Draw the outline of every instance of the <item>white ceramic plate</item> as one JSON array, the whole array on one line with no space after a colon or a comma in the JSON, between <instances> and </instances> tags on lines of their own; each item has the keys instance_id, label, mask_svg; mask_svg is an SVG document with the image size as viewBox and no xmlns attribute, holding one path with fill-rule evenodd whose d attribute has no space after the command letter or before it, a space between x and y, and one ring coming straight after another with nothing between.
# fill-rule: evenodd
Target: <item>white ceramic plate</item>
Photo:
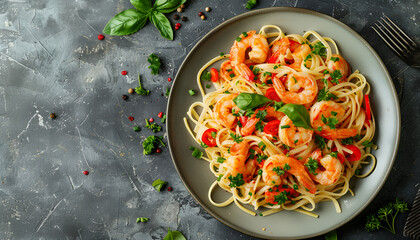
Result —
<instances>
[{"instance_id":1,"label":"white ceramic plate","mask_svg":"<svg viewBox=\"0 0 420 240\"><path fill-rule=\"evenodd\" d=\"M367 206L379 191L384 183L391 169L397 150L400 134L400 112L396 93L390 77L384 65L381 60L372 48L360 35L344 24L324 14L304 9L280 7L252 11L235 17L221 24L203 37L191 51L182 64L175 79L169 100L167 112L168 119L167 124L168 140L173 161L184 184L196 201L214 217L225 224L241 232L257 237L274 239L307 238L325 233L344 224L353 218ZM315 30L323 36L332 37L338 45L340 52L347 60L355 71L357 69L365 75L372 88L371 102L377 126L375 142L380 148L374 152L378 162L374 171L369 177L362 179L352 179L351 187L355 194L353 198L349 193L338 200L342 209L342 213L337 213L331 202L324 202L317 205L315 213L320 215L317 219L295 212L284 211L267 217L252 216L242 211L233 204L227 207L219 208L212 205L209 201L207 195L209 187L215 180L206 161L197 159L191 156L191 152L188 148L192 145L198 147L191 138L184 126L183 120L191 103L202 100L196 85L196 74L205 63L222 52L228 53L234 41L242 32L250 30L258 30L264 25L272 24L280 26L285 32L302 34L308 30ZM194 97L188 94L188 89L196 89L197 93ZM216 194L217 199L222 200L222 194Z\"/></svg>"}]
</instances>

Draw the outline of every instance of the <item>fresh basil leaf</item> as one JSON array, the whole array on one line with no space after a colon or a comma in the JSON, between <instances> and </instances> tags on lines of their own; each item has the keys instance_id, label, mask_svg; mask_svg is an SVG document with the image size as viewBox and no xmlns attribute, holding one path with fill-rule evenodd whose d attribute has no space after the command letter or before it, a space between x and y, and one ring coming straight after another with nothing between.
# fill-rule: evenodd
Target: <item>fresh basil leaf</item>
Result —
<instances>
[{"instance_id":1,"label":"fresh basil leaf","mask_svg":"<svg viewBox=\"0 0 420 240\"><path fill-rule=\"evenodd\" d=\"M272 101L272 100L265 97L265 96L253 93L240 93L237 97L233 99L233 101L240 109L245 110L249 110L257 108L257 107Z\"/></svg>"},{"instance_id":2,"label":"fresh basil leaf","mask_svg":"<svg viewBox=\"0 0 420 240\"><path fill-rule=\"evenodd\" d=\"M156 27L159 31L161 35L162 36L167 39L172 40L173 40L173 31L171 25L169 21L163 13L157 11L153 11L149 18L150 20Z\"/></svg>"},{"instance_id":3,"label":"fresh basil leaf","mask_svg":"<svg viewBox=\"0 0 420 240\"><path fill-rule=\"evenodd\" d=\"M310 122L310 119L309 114L305 107L303 105L291 104L287 104L282 107L281 107L279 111L284 113L292 120L293 124L297 127L302 127L306 129L312 129Z\"/></svg>"},{"instance_id":4,"label":"fresh basil leaf","mask_svg":"<svg viewBox=\"0 0 420 240\"><path fill-rule=\"evenodd\" d=\"M169 229L168 228L168 232L167 234L164 238L163 240L186 240L186 239L181 232L177 231L172 231Z\"/></svg>"},{"instance_id":5,"label":"fresh basil leaf","mask_svg":"<svg viewBox=\"0 0 420 240\"><path fill-rule=\"evenodd\" d=\"M337 232L338 231L334 230L333 231L326 233L324 236L326 240L335 240L339 239L337 237Z\"/></svg>"},{"instance_id":6,"label":"fresh basil leaf","mask_svg":"<svg viewBox=\"0 0 420 240\"><path fill-rule=\"evenodd\" d=\"M163 13L169 13L176 10L180 5L186 2L186 0L157 0L154 4L154 8L160 12Z\"/></svg>"},{"instance_id":7,"label":"fresh basil leaf","mask_svg":"<svg viewBox=\"0 0 420 240\"><path fill-rule=\"evenodd\" d=\"M129 35L134 33L141 29L147 22L148 14L143 13L135 9L128 9L119 13L112 18L107 24L103 30L103 33L111 35Z\"/></svg>"},{"instance_id":8,"label":"fresh basil leaf","mask_svg":"<svg viewBox=\"0 0 420 240\"><path fill-rule=\"evenodd\" d=\"M131 4L138 10L144 13L147 13L152 7L151 0L130 0Z\"/></svg>"}]
</instances>

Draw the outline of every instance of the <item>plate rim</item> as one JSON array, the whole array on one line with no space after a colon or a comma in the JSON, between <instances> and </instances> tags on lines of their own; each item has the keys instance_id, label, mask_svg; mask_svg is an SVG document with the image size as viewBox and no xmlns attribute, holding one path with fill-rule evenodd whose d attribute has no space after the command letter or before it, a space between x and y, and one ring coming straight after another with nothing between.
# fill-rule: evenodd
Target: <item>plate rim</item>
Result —
<instances>
[{"instance_id":1,"label":"plate rim","mask_svg":"<svg viewBox=\"0 0 420 240\"><path fill-rule=\"evenodd\" d=\"M392 152L391 161L379 186L375 190L368 200L356 211L349 217L342 222L326 230L302 236L300 239L318 236L340 227L350 221L361 213L372 201L383 187L388 178L394 164L399 147L401 130L401 117L399 100L397 96L396 90L391 77L384 63L372 46L357 32L342 22L326 14L309 9L294 7L270 7L249 11L232 17L216 26L201 38L187 54L179 68L173 82L172 88L176 83L180 72L185 68L186 60L214 33L221 30L226 26L237 21L250 16L258 15L270 12L292 12L309 14L321 17L333 22L348 31L353 35L371 51L381 67L386 76L386 79L391 87L392 96L394 100L396 113L396 143ZM167 132L167 138L171 159L180 178L183 184L195 201L213 217L220 222L229 227L244 234L255 237L271 239L286 239L281 237L270 237L258 235L246 229L236 226L225 220L220 216L215 213L203 202L196 197L196 193L187 182L185 178L180 172L180 170L175 162L171 142L172 137L169 130L170 114L170 109L173 101L171 101L173 95L171 90L166 110L167 114L166 128Z\"/></svg>"}]
</instances>

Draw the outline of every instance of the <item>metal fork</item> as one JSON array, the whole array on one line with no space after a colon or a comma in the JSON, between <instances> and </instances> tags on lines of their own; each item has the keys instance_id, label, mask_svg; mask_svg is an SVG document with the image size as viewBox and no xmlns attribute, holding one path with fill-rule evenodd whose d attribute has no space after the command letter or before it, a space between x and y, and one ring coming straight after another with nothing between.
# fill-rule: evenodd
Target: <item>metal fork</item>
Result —
<instances>
[{"instance_id":1,"label":"metal fork","mask_svg":"<svg viewBox=\"0 0 420 240\"><path fill-rule=\"evenodd\" d=\"M392 21L384 14L374 25L376 26L371 26L372 28L382 39L399 57L409 65L416 68L420 68L420 49L416 43L405 33Z\"/></svg>"}]
</instances>

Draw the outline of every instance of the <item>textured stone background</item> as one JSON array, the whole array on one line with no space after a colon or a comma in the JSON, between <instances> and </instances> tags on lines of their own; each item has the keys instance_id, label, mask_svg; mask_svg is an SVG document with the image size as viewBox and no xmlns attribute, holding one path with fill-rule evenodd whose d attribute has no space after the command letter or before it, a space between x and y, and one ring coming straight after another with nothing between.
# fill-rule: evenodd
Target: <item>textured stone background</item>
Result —
<instances>
[{"instance_id":1,"label":"textured stone background","mask_svg":"<svg viewBox=\"0 0 420 240\"><path fill-rule=\"evenodd\" d=\"M188 1L186 11L180 15L190 18L175 34L174 41L164 40L151 23L136 34L122 37L107 37L99 42L97 36L111 17L124 9L131 8L129 0L0 0L0 239L162 239L168 228L180 230L188 239L254 239L229 228L215 220L198 205L184 188L174 168L167 148L160 154L143 157L140 142L152 132L144 127L144 118L154 117L158 121L157 113L166 109L167 99L163 95L171 84L166 79L174 76L183 59L200 38L223 21L246 11L244 1ZM386 202L393 200L396 196L411 203L419 186L420 88L419 70L410 68L394 55L374 33L370 26L384 13L401 25L406 32L418 40L420 36L420 1L391 0L373 1L356 0L350 1L337 0L333 1L319 0L309 1L289 0L267 1L260 0L256 9L275 6L290 6L310 9L327 14L345 23L362 35L380 55L387 67L401 96L402 132L398 155L391 173L384 187L369 207L357 217L338 230L339 239L404 239L402 231L407 213L397 219L397 232L396 236L384 231L369 233L364 230L364 221L367 214ZM152 91L148 97L131 96L127 103L120 99L127 89L136 85L138 72L141 74L144 87ZM146 56L154 52L161 57L164 66L159 75L151 76ZM156 192L151 184L158 177L169 182L175 191ZM213 9L203 22L196 14L207 6ZM141 216L150 217L150 222L140 225L134 221ZM138 134L131 129L136 124L143 128ZM54 121L49 118L50 111L59 115ZM134 124L126 118L131 115L136 118ZM128 76L120 75L121 70L128 70ZM91 172L87 177L81 173L85 170Z\"/></svg>"}]
</instances>

